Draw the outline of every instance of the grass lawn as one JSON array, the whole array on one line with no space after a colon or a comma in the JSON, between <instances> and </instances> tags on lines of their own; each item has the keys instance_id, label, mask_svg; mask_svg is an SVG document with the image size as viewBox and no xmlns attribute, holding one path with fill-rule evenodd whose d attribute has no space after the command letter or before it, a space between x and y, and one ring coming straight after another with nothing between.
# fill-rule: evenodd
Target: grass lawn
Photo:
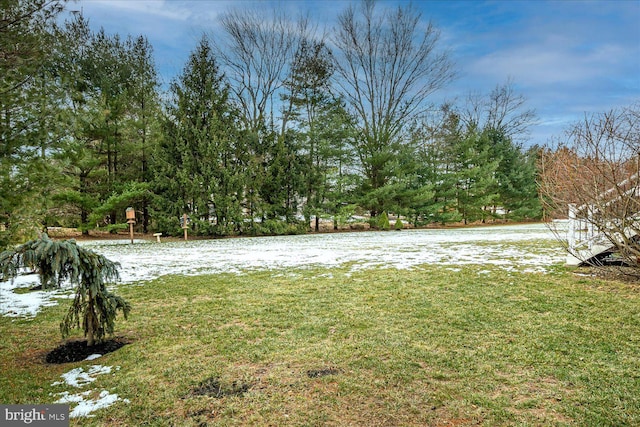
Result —
<instances>
[{"instance_id":1,"label":"grass lawn","mask_svg":"<svg viewBox=\"0 0 640 427\"><path fill-rule=\"evenodd\" d=\"M131 343L97 360L51 366L44 361L45 354L60 344L58 325L69 302L45 309L31 321L0 317L0 403L51 403L61 391L77 392L69 386L51 385L70 369L98 364L112 366L112 373L99 376L85 389L96 395L104 389L124 399L87 417L73 418L70 425L128 426L283 425L306 426L465 426L469 425L500 426L609 426L640 425L640 286L578 276L560 267L546 274L510 272L495 267L469 266L453 269L435 265L411 270L379 269L355 271L348 267L330 269L297 269L229 275L161 278L143 285L120 285L117 292L134 305L128 321L118 319L116 335Z\"/></svg>"}]
</instances>

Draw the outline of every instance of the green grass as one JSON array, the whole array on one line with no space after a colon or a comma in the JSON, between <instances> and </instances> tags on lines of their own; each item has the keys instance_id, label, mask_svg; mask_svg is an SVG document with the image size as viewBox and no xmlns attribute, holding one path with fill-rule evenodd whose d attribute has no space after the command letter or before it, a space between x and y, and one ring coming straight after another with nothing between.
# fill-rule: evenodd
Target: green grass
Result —
<instances>
[{"instance_id":1,"label":"green grass","mask_svg":"<svg viewBox=\"0 0 640 427\"><path fill-rule=\"evenodd\" d=\"M96 361L47 366L43 356L60 343L58 326L66 305L46 309L33 320L0 319L0 364L1 370L0 403L46 403L57 399L50 394L72 389L50 385L63 373L75 367L99 364L121 367L111 375L100 376L88 389L107 390L129 400L95 412L95 417L73 419L70 425L157 426L225 425L366 426L482 425L491 426L609 426L640 425L640 287L578 276L559 267L547 274L525 274L484 266L449 268L429 266L409 271L386 269L353 272L348 268L327 270L307 269L210 276L162 278L143 285L121 285L117 291L134 305L129 321L118 320L116 334L132 343ZM208 396L193 392L201 384L215 384L221 393Z\"/></svg>"}]
</instances>

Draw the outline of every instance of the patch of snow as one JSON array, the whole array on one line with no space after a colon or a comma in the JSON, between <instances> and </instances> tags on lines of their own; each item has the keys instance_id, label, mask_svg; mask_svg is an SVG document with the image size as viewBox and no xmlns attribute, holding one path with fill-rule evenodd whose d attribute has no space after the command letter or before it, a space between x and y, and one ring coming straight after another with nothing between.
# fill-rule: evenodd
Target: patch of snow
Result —
<instances>
[{"instance_id":1,"label":"patch of snow","mask_svg":"<svg viewBox=\"0 0 640 427\"><path fill-rule=\"evenodd\" d=\"M34 317L42 307L53 306L57 305L56 299L67 298L72 290L68 289L46 290L28 290L34 287L40 285L39 279L37 274L21 275L10 281L0 281L0 315L11 317Z\"/></svg>"},{"instance_id":2,"label":"patch of snow","mask_svg":"<svg viewBox=\"0 0 640 427\"><path fill-rule=\"evenodd\" d=\"M102 354L92 354L88 356L87 357L87 358L83 360L88 361L94 360L103 356L102 355Z\"/></svg>"},{"instance_id":3,"label":"patch of snow","mask_svg":"<svg viewBox=\"0 0 640 427\"><path fill-rule=\"evenodd\" d=\"M70 403L79 403L84 401L85 397L89 395L93 391L89 390L87 391L74 394L70 394L69 392L56 393L61 397L53 403L67 404Z\"/></svg>"},{"instance_id":4,"label":"patch of snow","mask_svg":"<svg viewBox=\"0 0 640 427\"><path fill-rule=\"evenodd\" d=\"M105 408L120 400L126 403L130 403L128 399L120 399L117 394L112 394L105 390L101 391L97 399L86 399L92 392L90 389L89 391L73 394L67 392L59 393L61 397L53 403L65 404L78 403L69 414L69 418L86 417L91 417L91 413L99 409Z\"/></svg>"},{"instance_id":5,"label":"patch of snow","mask_svg":"<svg viewBox=\"0 0 640 427\"><path fill-rule=\"evenodd\" d=\"M107 390L103 390L97 399L82 400L78 404L71 412L69 418L84 417L90 416L90 413L103 408L110 406L119 400L120 400L117 394L110 394Z\"/></svg>"},{"instance_id":6,"label":"patch of snow","mask_svg":"<svg viewBox=\"0 0 640 427\"><path fill-rule=\"evenodd\" d=\"M51 386L65 384L79 388L96 380L96 376L113 372L111 366L93 365L85 372L82 367L76 368L61 375L63 381L54 382ZM120 369L116 366L116 370Z\"/></svg>"},{"instance_id":7,"label":"patch of snow","mask_svg":"<svg viewBox=\"0 0 640 427\"><path fill-rule=\"evenodd\" d=\"M87 398L92 394L92 390L82 392L72 394L67 391L55 394L61 397L53 403L63 403L64 404L77 403L70 414L70 418L91 416L91 412L107 407L120 400L126 403L130 403L128 399L120 399L117 394L112 394L105 390L101 391L97 399L93 399ZM98 375L107 374L112 372L113 367L109 366L93 365L85 372L82 367L76 368L68 372L61 375L64 381L53 382L51 386L62 385L66 384L73 387L80 388L95 381ZM119 371L119 366L114 368Z\"/></svg>"}]
</instances>

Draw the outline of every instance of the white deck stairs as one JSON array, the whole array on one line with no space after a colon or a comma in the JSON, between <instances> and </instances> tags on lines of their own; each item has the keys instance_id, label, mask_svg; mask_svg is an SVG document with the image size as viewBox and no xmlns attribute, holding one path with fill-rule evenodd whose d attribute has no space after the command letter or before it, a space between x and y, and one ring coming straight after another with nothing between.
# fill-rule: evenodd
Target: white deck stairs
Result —
<instances>
[{"instance_id":1,"label":"white deck stairs","mask_svg":"<svg viewBox=\"0 0 640 427\"><path fill-rule=\"evenodd\" d=\"M574 204L570 204L569 208L567 236L567 244L568 252L566 264L570 266L575 266L587 264L599 264L601 260L616 251L616 243L628 241L638 235L640 219L640 212L620 220L631 226L624 227L623 231L613 232L619 227L609 226L603 231L594 224L598 221L593 221L593 215L598 213L598 206L591 204L578 207ZM599 207L606 207L624 199L635 198L640 197L640 187L638 183L638 174L634 174L613 188L599 195L595 200L610 200ZM610 197L616 193L618 197Z\"/></svg>"}]
</instances>

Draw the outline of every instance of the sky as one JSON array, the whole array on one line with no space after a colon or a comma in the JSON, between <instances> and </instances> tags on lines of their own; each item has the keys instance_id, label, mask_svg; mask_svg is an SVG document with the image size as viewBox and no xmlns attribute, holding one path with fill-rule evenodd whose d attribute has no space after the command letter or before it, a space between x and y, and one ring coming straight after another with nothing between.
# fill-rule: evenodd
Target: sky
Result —
<instances>
[{"instance_id":1,"label":"sky","mask_svg":"<svg viewBox=\"0 0 640 427\"><path fill-rule=\"evenodd\" d=\"M421 12L424 22L432 21L441 33L440 47L449 50L459 77L432 96L431 102L453 101L461 104L469 94L487 94L498 85L511 82L516 93L526 98L526 107L535 110L538 120L532 127L528 144L548 144L562 137L570 125L589 115L627 106L640 101L640 0L568 0L560 1L526 0L465 1L461 0L415 0L411 3ZM146 36L152 45L160 76L165 85L180 74L188 57L204 32L214 39L221 34L219 16L234 8L256 8L267 11L274 7L284 8L294 16L304 14L330 35L339 15L353 2L348 0L78 0L68 4L67 11L80 10L95 30L102 28L109 34ZM408 2L401 0L379 0L377 8L394 7Z\"/></svg>"}]
</instances>

